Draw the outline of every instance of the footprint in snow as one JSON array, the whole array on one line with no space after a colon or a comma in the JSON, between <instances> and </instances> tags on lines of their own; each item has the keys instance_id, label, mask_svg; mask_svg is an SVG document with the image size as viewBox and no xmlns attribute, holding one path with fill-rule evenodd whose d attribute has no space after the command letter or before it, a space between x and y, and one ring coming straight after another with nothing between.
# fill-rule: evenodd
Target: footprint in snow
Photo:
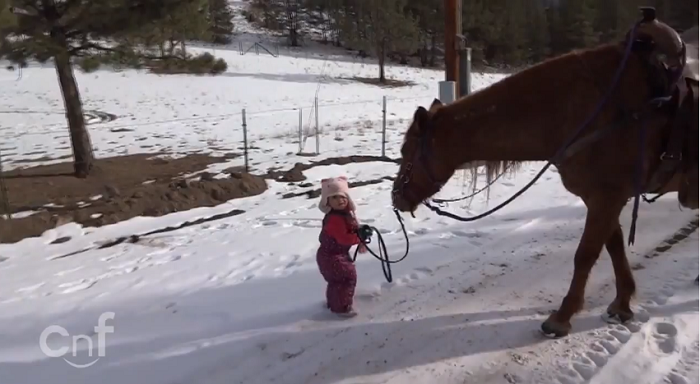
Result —
<instances>
[{"instance_id":1,"label":"footprint in snow","mask_svg":"<svg viewBox=\"0 0 700 384\"><path fill-rule=\"evenodd\" d=\"M659 350L666 354L672 354L676 350L677 344L677 337L678 331L675 325L668 323L663 322L655 324L654 330L653 337Z\"/></svg>"},{"instance_id":2,"label":"footprint in snow","mask_svg":"<svg viewBox=\"0 0 700 384\"><path fill-rule=\"evenodd\" d=\"M476 232L470 233L458 230L455 230L450 232L457 237L476 238L480 238L484 235L482 233Z\"/></svg>"},{"instance_id":3,"label":"footprint in snow","mask_svg":"<svg viewBox=\"0 0 700 384\"><path fill-rule=\"evenodd\" d=\"M298 221L294 221L293 225L302 228L319 228L321 227L321 223L319 222L307 220L296 220Z\"/></svg>"},{"instance_id":4,"label":"footprint in snow","mask_svg":"<svg viewBox=\"0 0 700 384\"><path fill-rule=\"evenodd\" d=\"M59 293L66 294L77 292L88 289L97 283L97 280L90 279L90 280L86 279L82 279L77 281L62 284L57 287L62 288L66 288Z\"/></svg>"},{"instance_id":5,"label":"footprint in snow","mask_svg":"<svg viewBox=\"0 0 700 384\"><path fill-rule=\"evenodd\" d=\"M292 260L285 265L284 269L291 269L295 267L297 267L301 265L301 263L299 263L299 258L300 260L301 256L297 254L296 254L292 256Z\"/></svg>"},{"instance_id":6,"label":"footprint in snow","mask_svg":"<svg viewBox=\"0 0 700 384\"><path fill-rule=\"evenodd\" d=\"M414 234L419 235L424 235L430 232L430 229L428 228L419 228L414 231Z\"/></svg>"},{"instance_id":7,"label":"footprint in snow","mask_svg":"<svg viewBox=\"0 0 700 384\"><path fill-rule=\"evenodd\" d=\"M18 293L27 293L35 291L45 285L45 282L40 282L40 283L33 285L17 289L15 292Z\"/></svg>"}]
</instances>

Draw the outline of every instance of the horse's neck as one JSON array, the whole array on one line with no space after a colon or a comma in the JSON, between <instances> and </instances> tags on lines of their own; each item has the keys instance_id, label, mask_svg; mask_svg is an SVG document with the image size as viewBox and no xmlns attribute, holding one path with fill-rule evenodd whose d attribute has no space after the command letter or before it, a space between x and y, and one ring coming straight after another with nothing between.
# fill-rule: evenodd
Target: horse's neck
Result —
<instances>
[{"instance_id":1,"label":"horse's neck","mask_svg":"<svg viewBox=\"0 0 700 384\"><path fill-rule=\"evenodd\" d=\"M593 84L591 78L581 73L583 68L591 74L596 73L616 62L617 55L612 48L603 48L609 51L587 52L581 58L575 54L569 54L529 68L444 107L436 113L436 117L444 127L442 139L446 148L454 148L453 162L456 167L468 162L483 161L542 161L551 158L574 130L595 108L601 97L600 84ZM585 55L593 55L604 62L600 64Z\"/></svg>"},{"instance_id":2,"label":"horse's neck","mask_svg":"<svg viewBox=\"0 0 700 384\"><path fill-rule=\"evenodd\" d=\"M552 120L561 120L554 111L565 109L555 105L562 103L561 98L553 102L543 95L528 95L523 91L508 91L503 87L494 87L473 94L453 105L446 107L441 118L449 126L444 137L448 147L454 147L455 164L477 161L535 161L548 159L555 150L552 146L552 135L559 135L556 127L552 125Z\"/></svg>"}]
</instances>

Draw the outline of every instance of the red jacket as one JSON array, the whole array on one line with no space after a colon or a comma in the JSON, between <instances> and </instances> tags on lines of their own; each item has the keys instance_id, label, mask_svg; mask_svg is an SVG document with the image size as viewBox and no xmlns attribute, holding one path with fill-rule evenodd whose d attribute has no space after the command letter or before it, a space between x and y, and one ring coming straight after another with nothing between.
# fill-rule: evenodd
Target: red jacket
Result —
<instances>
[{"instance_id":1,"label":"red jacket","mask_svg":"<svg viewBox=\"0 0 700 384\"><path fill-rule=\"evenodd\" d=\"M357 224L349 223L345 216L338 214L329 214L326 219L323 228L326 233L335 239L338 244L344 246L351 246L360 243L360 240L356 232L357 228Z\"/></svg>"}]
</instances>

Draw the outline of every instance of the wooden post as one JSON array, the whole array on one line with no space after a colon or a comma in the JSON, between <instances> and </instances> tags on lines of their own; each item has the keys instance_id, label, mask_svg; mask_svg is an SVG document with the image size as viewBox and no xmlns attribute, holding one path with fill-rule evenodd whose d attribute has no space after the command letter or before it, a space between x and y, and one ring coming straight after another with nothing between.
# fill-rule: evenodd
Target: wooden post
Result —
<instances>
[{"instance_id":1,"label":"wooden post","mask_svg":"<svg viewBox=\"0 0 700 384\"><path fill-rule=\"evenodd\" d=\"M243 130L244 152L244 164L245 172L249 174L249 169L248 148L247 125L246 114L246 110L242 108L242 126Z\"/></svg>"},{"instance_id":2,"label":"wooden post","mask_svg":"<svg viewBox=\"0 0 700 384\"><path fill-rule=\"evenodd\" d=\"M316 151L316 155L320 155L320 139L319 124L318 97L316 96L314 100L315 122L315 129Z\"/></svg>"},{"instance_id":3,"label":"wooden post","mask_svg":"<svg viewBox=\"0 0 700 384\"><path fill-rule=\"evenodd\" d=\"M382 137L381 156L384 157L386 156L386 128L387 122L386 124L387 106L387 97L384 95L382 99Z\"/></svg>"}]
</instances>

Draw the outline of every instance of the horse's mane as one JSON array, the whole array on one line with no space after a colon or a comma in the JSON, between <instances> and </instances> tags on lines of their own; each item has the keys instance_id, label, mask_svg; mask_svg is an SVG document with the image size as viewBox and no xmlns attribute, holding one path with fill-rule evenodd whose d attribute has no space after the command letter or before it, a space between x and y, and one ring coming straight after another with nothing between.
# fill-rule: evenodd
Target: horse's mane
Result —
<instances>
[{"instance_id":1,"label":"horse's mane","mask_svg":"<svg viewBox=\"0 0 700 384\"><path fill-rule=\"evenodd\" d=\"M593 74L599 73L609 67L615 68L623 51L619 43L610 43L591 48L574 50L562 55L548 59L530 66L524 69L441 108L437 113L452 114L456 120L468 115L474 119L475 108L471 103L476 97L486 101L477 106L482 107L478 113L486 115L493 112L485 105L493 105L500 98L507 97L513 99L522 95L526 97L527 92L520 92L526 89L536 90L537 83L542 83L543 79L551 79L561 74L565 76L578 76L579 71L571 69L584 63ZM497 178L510 178L517 174L528 161L523 161L503 160L505 161L475 161L467 163L460 167L465 179L464 186L474 193L479 189L478 182L482 177L487 185L481 187L489 200L491 183ZM483 167L483 175L479 172ZM601 63L600 57L604 57ZM525 104L525 98L521 98Z\"/></svg>"}]
</instances>

